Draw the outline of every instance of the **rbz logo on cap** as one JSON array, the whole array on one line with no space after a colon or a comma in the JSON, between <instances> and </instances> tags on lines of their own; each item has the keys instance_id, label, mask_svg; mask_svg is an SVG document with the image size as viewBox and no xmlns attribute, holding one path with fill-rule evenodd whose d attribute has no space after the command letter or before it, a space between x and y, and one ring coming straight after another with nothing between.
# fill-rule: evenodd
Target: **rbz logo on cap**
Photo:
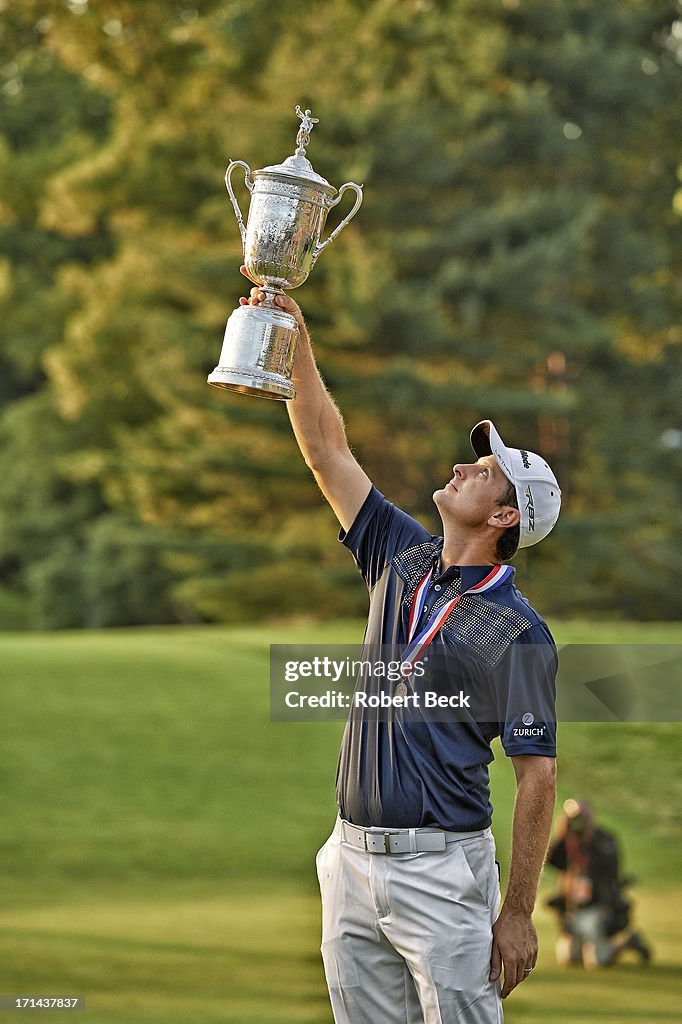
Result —
<instances>
[{"instance_id":1,"label":"rbz logo on cap","mask_svg":"<svg viewBox=\"0 0 682 1024\"><path fill-rule=\"evenodd\" d=\"M535 527L534 512L534 506L532 494L530 486L526 485L524 492L527 499L526 508L528 516L528 531L533 532Z\"/></svg>"},{"instance_id":2,"label":"rbz logo on cap","mask_svg":"<svg viewBox=\"0 0 682 1024\"><path fill-rule=\"evenodd\" d=\"M531 468L528 451L520 450L520 453L523 465L526 470Z\"/></svg>"}]
</instances>

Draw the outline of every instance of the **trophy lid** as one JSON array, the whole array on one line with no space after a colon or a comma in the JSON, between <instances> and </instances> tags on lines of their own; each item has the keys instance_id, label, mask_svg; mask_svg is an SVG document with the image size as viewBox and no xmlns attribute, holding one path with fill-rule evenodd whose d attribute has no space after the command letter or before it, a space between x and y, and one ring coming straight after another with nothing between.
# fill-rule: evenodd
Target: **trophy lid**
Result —
<instances>
[{"instance_id":1,"label":"trophy lid","mask_svg":"<svg viewBox=\"0 0 682 1024\"><path fill-rule=\"evenodd\" d=\"M337 191L327 180L315 172L310 162L305 155L307 146L310 140L310 132L319 119L311 117L311 111L307 108L304 113L298 104L295 112L302 121L296 139L297 147L294 155L288 157L283 163L276 165L270 165L254 172L254 177L262 175L288 179L303 182L316 187L332 195Z\"/></svg>"}]
</instances>

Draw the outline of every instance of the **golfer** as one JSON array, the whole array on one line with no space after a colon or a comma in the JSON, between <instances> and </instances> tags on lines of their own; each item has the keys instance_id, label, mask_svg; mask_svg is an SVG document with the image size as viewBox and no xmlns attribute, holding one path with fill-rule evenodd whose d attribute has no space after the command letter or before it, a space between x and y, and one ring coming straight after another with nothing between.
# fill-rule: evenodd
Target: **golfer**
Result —
<instances>
[{"instance_id":1,"label":"golfer","mask_svg":"<svg viewBox=\"0 0 682 1024\"><path fill-rule=\"evenodd\" d=\"M349 449L342 419L318 372L300 308L289 296L278 296L276 303L295 317L301 334L292 377L298 394L287 406L298 446L341 525L340 540L351 551L371 593L365 643L400 649L406 671L394 692L413 693L421 683L413 666L438 661L448 669L439 676L441 691L472 698L479 710L461 712L457 721L409 719L400 712L379 716L356 704L346 725L337 771L338 820L316 859L322 898L322 957L336 1024L500 1024L502 1001L535 968L538 946L532 919L539 876L547 848L555 799L554 644L546 625L513 584L514 569L505 564L517 548L533 545L548 535L559 515L561 493L553 473L540 455L506 446L489 419L477 424L470 435L476 458L454 465L451 479L432 495L443 524L443 537L434 536L377 491ZM493 758L490 743L499 734L517 778L510 872L502 908L491 823L488 764ZM258 305L266 296L255 287L240 303Z\"/></svg>"}]
</instances>

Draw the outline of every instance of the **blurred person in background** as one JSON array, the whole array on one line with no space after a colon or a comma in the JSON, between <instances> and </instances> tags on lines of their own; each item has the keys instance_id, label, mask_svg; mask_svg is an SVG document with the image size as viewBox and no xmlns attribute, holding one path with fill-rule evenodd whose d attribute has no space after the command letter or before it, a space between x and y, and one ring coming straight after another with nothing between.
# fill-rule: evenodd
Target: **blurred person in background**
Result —
<instances>
[{"instance_id":1,"label":"blurred person in background","mask_svg":"<svg viewBox=\"0 0 682 1024\"><path fill-rule=\"evenodd\" d=\"M547 862L560 871L560 892L547 903L559 914L561 929L556 948L557 959L561 965L580 964L589 969L613 964L622 952L629 949L638 953L643 962L649 962L652 953L640 934L628 928L631 905L623 896L623 890L633 879L621 879L618 843L612 834L596 826L589 805L570 798L564 804L556 829L556 839L548 853Z\"/></svg>"}]
</instances>

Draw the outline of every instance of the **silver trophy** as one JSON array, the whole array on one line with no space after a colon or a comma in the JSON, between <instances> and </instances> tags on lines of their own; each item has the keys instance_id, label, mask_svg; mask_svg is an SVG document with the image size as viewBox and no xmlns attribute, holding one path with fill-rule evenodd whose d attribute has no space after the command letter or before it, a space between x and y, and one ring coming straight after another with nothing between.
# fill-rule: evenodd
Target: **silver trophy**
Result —
<instances>
[{"instance_id":1,"label":"silver trophy","mask_svg":"<svg viewBox=\"0 0 682 1024\"><path fill-rule=\"evenodd\" d=\"M225 181L242 237L244 262L250 278L267 294L261 306L242 305L232 312L227 322L219 364L208 377L208 383L217 387L272 399L293 399L296 392L290 378L298 335L296 320L274 304L275 296L300 285L306 280L321 252L328 247L360 208L363 188L352 182L342 185L338 191L316 172L305 155L313 126L319 121L297 105L296 113L302 121L297 136L295 153L282 163L254 171L242 160L229 161ZM348 189L353 189L357 196L352 210L324 242L320 241L328 211L336 205ZM248 220L245 226L231 180L235 167L244 168L246 186L251 194Z\"/></svg>"}]
</instances>

